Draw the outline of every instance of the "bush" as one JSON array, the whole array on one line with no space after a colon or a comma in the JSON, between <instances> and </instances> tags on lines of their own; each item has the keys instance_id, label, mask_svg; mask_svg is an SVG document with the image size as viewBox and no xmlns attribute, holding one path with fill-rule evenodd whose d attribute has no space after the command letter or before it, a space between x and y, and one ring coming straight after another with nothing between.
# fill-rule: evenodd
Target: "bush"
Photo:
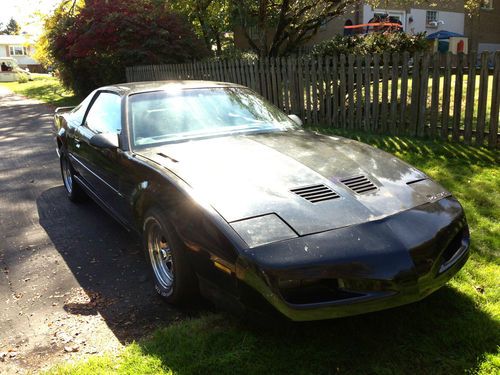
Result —
<instances>
[{"instance_id":1,"label":"bush","mask_svg":"<svg viewBox=\"0 0 500 375\"><path fill-rule=\"evenodd\" d=\"M27 83L29 80L28 75L24 74L19 74L18 79L18 83L22 84L23 83Z\"/></svg>"},{"instance_id":2,"label":"bush","mask_svg":"<svg viewBox=\"0 0 500 375\"><path fill-rule=\"evenodd\" d=\"M189 24L184 18L167 10L165 6L154 0L117 0L111 1L96 0L86 3L77 14L59 17L52 30L47 32L48 48L57 69L64 84L79 95L83 95L100 86L126 81L125 70L127 66L169 63L180 63L204 57L209 53L202 42L196 37Z\"/></svg>"},{"instance_id":3,"label":"bush","mask_svg":"<svg viewBox=\"0 0 500 375\"><path fill-rule=\"evenodd\" d=\"M398 52L399 53L408 52L411 54L428 50L430 45L424 33L413 35L400 32L401 33L372 33L364 35L346 36L336 36L331 39L321 42L313 47L312 55L333 55L348 54L363 55L380 54L385 52L392 53Z\"/></svg>"}]
</instances>

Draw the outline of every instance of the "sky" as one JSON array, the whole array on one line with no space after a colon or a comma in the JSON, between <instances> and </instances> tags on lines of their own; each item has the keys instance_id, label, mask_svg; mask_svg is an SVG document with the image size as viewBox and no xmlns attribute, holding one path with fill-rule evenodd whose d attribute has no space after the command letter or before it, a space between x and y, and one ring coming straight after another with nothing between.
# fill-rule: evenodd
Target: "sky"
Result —
<instances>
[{"instance_id":1,"label":"sky","mask_svg":"<svg viewBox=\"0 0 500 375\"><path fill-rule=\"evenodd\" d=\"M41 26L34 15L36 12L40 12L44 14L50 13L61 0L0 0L0 23L7 24L12 16L20 25L23 31L26 31L27 33L36 35L41 32Z\"/></svg>"}]
</instances>

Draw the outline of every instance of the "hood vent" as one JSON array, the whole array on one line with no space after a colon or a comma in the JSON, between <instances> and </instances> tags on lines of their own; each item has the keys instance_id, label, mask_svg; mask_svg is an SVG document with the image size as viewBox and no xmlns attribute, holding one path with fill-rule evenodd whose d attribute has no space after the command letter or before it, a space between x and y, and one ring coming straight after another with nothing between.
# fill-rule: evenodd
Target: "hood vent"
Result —
<instances>
[{"instance_id":1,"label":"hood vent","mask_svg":"<svg viewBox=\"0 0 500 375\"><path fill-rule=\"evenodd\" d=\"M324 185L315 185L311 186L293 189L290 191L307 200L312 203L316 203L329 200L340 198L340 196L334 191L328 187Z\"/></svg>"},{"instance_id":2,"label":"hood vent","mask_svg":"<svg viewBox=\"0 0 500 375\"><path fill-rule=\"evenodd\" d=\"M377 190L377 187L365 176L356 176L358 177L354 177L343 179L342 178L341 182L355 192L355 193L360 194L366 193L372 191Z\"/></svg>"}]
</instances>

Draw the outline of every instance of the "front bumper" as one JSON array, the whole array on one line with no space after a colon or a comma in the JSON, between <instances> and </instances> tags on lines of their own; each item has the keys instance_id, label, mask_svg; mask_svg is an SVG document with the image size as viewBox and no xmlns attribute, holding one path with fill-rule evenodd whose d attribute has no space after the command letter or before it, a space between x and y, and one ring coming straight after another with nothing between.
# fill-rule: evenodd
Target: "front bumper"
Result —
<instances>
[{"instance_id":1,"label":"front bumper","mask_svg":"<svg viewBox=\"0 0 500 375\"><path fill-rule=\"evenodd\" d=\"M458 201L453 198L447 198L428 204L376 221L279 242L251 249L238 260L236 271L238 279L243 283L242 294L247 298L249 290L256 292L285 316L295 321L327 319L360 314L394 307L420 300L444 285L466 262L469 252L469 232L464 213ZM249 298L253 302L259 299Z\"/></svg>"}]
</instances>

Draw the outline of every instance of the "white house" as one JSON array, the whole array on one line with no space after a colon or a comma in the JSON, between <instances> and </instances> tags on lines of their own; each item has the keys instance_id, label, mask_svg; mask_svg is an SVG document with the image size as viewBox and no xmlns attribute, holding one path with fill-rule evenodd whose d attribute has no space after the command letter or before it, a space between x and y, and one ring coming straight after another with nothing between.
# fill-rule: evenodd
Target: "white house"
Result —
<instances>
[{"instance_id":1,"label":"white house","mask_svg":"<svg viewBox=\"0 0 500 375\"><path fill-rule=\"evenodd\" d=\"M463 10L455 9L445 9L440 8L420 9L416 8L398 9L385 8L380 10L369 5L363 5L363 23L367 23L373 18L378 15L388 14L402 22L403 28L406 32L414 34L425 32L431 34L440 30L445 30L464 35L465 25L465 15Z\"/></svg>"},{"instance_id":2,"label":"white house","mask_svg":"<svg viewBox=\"0 0 500 375\"><path fill-rule=\"evenodd\" d=\"M35 50L32 42L27 35L0 35L0 57L11 57L15 59L20 67L27 68L32 72L40 72L42 68L39 62L35 60L32 56Z\"/></svg>"}]
</instances>

